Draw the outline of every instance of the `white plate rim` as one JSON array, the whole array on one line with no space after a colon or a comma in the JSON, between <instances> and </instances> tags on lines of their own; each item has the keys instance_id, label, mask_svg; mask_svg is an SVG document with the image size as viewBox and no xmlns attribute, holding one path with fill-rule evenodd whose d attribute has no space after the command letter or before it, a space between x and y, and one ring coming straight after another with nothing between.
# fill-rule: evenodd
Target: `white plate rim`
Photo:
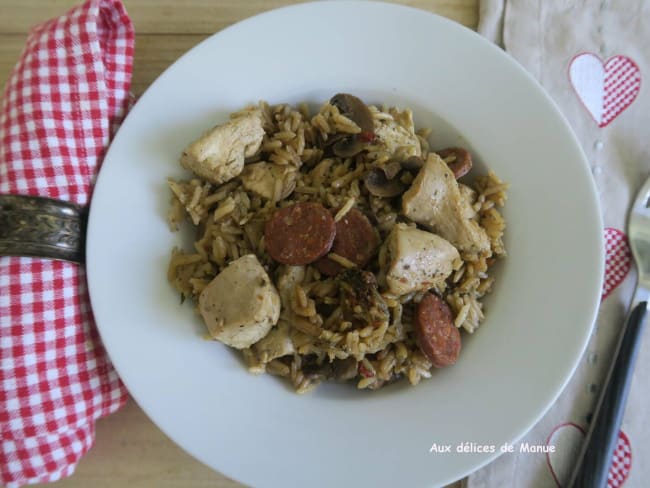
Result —
<instances>
[{"instance_id":1,"label":"white plate rim","mask_svg":"<svg viewBox=\"0 0 650 488\"><path fill-rule=\"evenodd\" d=\"M234 30L246 28L261 18L265 18L270 15L282 15L282 12L308 8L311 4L302 4L295 6L290 6L262 13L231 26L203 41L186 53L167 69L151 86L138 103L144 103L147 99L175 68L189 57L196 54L200 49ZM591 326L584 331L580 354L575 357L570 367L570 373L566 375L554 395L548 399L547 403L540 408L530 424L521 429L512 440L516 441L528 431L546 412L556 400L570 379L587 344L587 340L591 332ZM536 81L521 66L515 65L520 72L536 90L541 91L547 102L555 111L556 115L563 125L563 130L569 134L582 156L582 165L587 169L587 162L576 137L571 130L567 121L551 98L544 92ZM88 250L89 264L98 258L98 251L94 244L93 237L99 224L96 215L97 209L93 204L90 214L88 236ZM386 4L393 8L409 10L417 10L418 14L428 16L441 25L446 24L456 30L459 26L452 21L420 10L409 7ZM592 293L594 303L590 323L594 323L599 301L599 292L603 284L597 280L592 283ZM595 210L595 215L589 216L596 218L598 227L602 229L602 220L598 205L594 182L589 178ZM93 306L98 299L98 295L94 292L95 287L92 264L88 270L89 289ZM601 258L595 263L597 274L602 277L604 265L604 252L602 242L597 252ZM467 32L462 35L470 35L491 49L499 51L499 49L474 32ZM129 386L129 373L122 369L123 365L116 361L115 368L125 380L125 384ZM336 2L318 2L322 4L355 5L365 3L380 3L376 2L334 1ZM473 469L477 469L493 460L496 456L483 457L480 463L475 463ZM196 457L204 461L203 456L187 446L181 446ZM98 324L101 336L107 342L105 338L107 332L103 327L98 318ZM166 426L158 424L170 437L174 438L173 434ZM138 395L138 391L132 391L133 395L140 404L145 403ZM110 161L113 156L110 148L104 160ZM99 174L97 186L101 189L102 181L102 173ZM156 415L151 413L145 408L146 412L155 420ZM229 474L228 469L220 468L222 472Z\"/></svg>"}]
</instances>

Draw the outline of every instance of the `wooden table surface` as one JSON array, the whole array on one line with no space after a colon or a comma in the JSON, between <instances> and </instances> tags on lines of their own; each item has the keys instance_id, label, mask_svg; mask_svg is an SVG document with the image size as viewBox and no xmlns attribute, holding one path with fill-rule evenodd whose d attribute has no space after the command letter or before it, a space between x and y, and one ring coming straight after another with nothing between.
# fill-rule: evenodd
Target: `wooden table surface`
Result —
<instances>
[{"instance_id":1,"label":"wooden table surface","mask_svg":"<svg viewBox=\"0 0 650 488\"><path fill-rule=\"evenodd\" d=\"M153 424L133 401L129 401L124 409L98 422L95 445L80 463L73 477L46 486L61 488L110 488L115 487L144 488L208 487L215 488L232 488L242 486L196 461L174 444ZM161 72L186 51L208 36L234 23L257 13L298 2L278 0L123 0L136 29L136 47L132 89L136 96L142 94ZM30 26L62 13L82 0L0 0L0 82L3 86L22 50ZM424 9L450 18L472 28L476 27L478 19L478 0L404 0L396 2Z\"/></svg>"}]
</instances>

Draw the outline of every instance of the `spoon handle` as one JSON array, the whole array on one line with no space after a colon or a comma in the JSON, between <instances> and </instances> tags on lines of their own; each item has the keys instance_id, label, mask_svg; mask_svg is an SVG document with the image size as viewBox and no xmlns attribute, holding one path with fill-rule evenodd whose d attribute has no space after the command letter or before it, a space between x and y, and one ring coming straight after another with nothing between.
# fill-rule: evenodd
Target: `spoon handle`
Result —
<instances>
[{"instance_id":1,"label":"spoon handle","mask_svg":"<svg viewBox=\"0 0 650 488\"><path fill-rule=\"evenodd\" d=\"M626 321L623 332L616 349L613 363L609 371L595 410L586 439L581 450L567 488L606 488L612 457L618 441L620 426L624 412L633 372L635 360L637 355L647 312L647 301L641 301L633 308Z\"/></svg>"}]
</instances>

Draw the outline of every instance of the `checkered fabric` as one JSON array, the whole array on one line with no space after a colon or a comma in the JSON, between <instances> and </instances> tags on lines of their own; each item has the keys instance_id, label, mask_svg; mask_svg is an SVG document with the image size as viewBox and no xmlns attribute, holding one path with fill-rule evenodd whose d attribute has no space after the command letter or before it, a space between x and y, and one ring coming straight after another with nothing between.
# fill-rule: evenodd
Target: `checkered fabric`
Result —
<instances>
[{"instance_id":1,"label":"checkered fabric","mask_svg":"<svg viewBox=\"0 0 650 488\"><path fill-rule=\"evenodd\" d=\"M604 97L603 104L604 112L599 127L605 127L610 123L634 101L640 91L641 85L641 73L639 68L633 60L625 56L618 55L609 59L604 65L605 76L604 83Z\"/></svg>"},{"instance_id":2,"label":"checkered fabric","mask_svg":"<svg viewBox=\"0 0 650 488\"><path fill-rule=\"evenodd\" d=\"M84 268L73 264L32 258L4 257L0 262L0 483L10 488L29 483L52 481L71 474L80 458L93 445L95 420L116 410L126 402L127 395L100 342L89 305ZM0 193L39 195L85 204L89 201L92 184L110 137L128 109L134 45L133 27L120 0L90 0L61 17L44 23L31 31L23 54L6 85L0 117Z\"/></svg>"},{"instance_id":3,"label":"checkered fabric","mask_svg":"<svg viewBox=\"0 0 650 488\"><path fill-rule=\"evenodd\" d=\"M605 299L626 277L632 265L632 258L627 236L620 230L613 228L607 228L604 230L605 250L606 255L605 266L605 273L601 297L601 301Z\"/></svg>"},{"instance_id":4,"label":"checkered fabric","mask_svg":"<svg viewBox=\"0 0 650 488\"><path fill-rule=\"evenodd\" d=\"M609 472L608 479L608 488L619 488L623 485L630 472L632 459L632 454L630 442L627 436L621 431L618 440L612 460L612 465Z\"/></svg>"}]
</instances>

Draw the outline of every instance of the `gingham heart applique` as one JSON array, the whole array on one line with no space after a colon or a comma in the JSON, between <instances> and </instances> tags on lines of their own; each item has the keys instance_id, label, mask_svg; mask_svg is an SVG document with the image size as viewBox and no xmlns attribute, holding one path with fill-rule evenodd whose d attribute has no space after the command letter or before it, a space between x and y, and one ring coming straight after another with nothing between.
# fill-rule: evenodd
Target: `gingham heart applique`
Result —
<instances>
[{"instance_id":1,"label":"gingham heart applique","mask_svg":"<svg viewBox=\"0 0 650 488\"><path fill-rule=\"evenodd\" d=\"M619 230L614 228L606 228L604 233L606 257L605 264L605 273L601 298L601 301L605 299L625 278L630 271L632 260L627 236Z\"/></svg>"},{"instance_id":2,"label":"gingham heart applique","mask_svg":"<svg viewBox=\"0 0 650 488\"><path fill-rule=\"evenodd\" d=\"M640 91L641 81L641 72L636 63L628 57L620 55L613 56L604 62L596 55L592 53L582 53L573 58L569 67L569 75L570 81L580 100L598 126L602 128L606 126L625 110L635 99Z\"/></svg>"},{"instance_id":3,"label":"gingham heart applique","mask_svg":"<svg viewBox=\"0 0 650 488\"><path fill-rule=\"evenodd\" d=\"M565 423L557 426L551 433L547 441L548 446L555 446L555 451L547 453L547 463L553 478L560 488L568 481L573 464L585 435L584 429L575 423ZM608 488L621 488L630 473L632 462L631 444L626 434L620 430L618 440L608 477Z\"/></svg>"},{"instance_id":4,"label":"gingham heart applique","mask_svg":"<svg viewBox=\"0 0 650 488\"><path fill-rule=\"evenodd\" d=\"M618 488L622 486L629 475L632 463L632 454L630 442L626 434L622 431L620 431L616 448L613 457L611 466L608 477L608 488Z\"/></svg>"}]
</instances>

